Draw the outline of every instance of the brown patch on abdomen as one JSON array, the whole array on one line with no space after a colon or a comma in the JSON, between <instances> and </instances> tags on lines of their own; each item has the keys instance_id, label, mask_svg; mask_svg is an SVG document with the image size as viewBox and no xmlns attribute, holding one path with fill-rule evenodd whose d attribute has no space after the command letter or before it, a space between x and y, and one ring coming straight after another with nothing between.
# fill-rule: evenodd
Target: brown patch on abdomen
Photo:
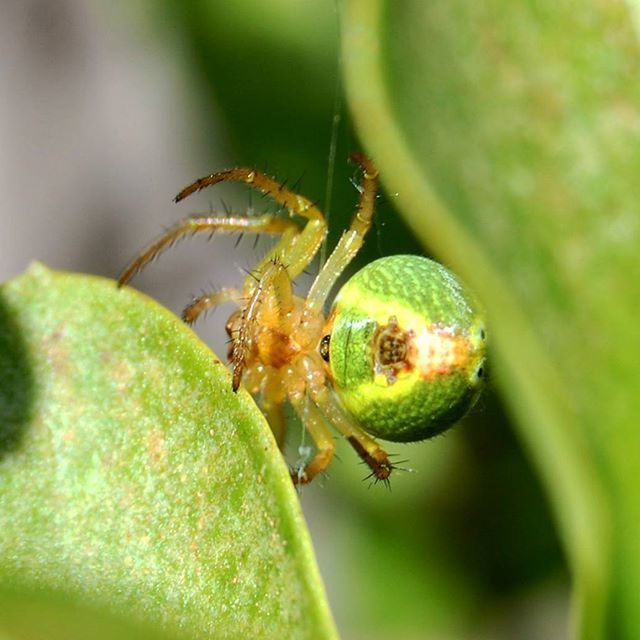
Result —
<instances>
[{"instance_id":1,"label":"brown patch on abdomen","mask_svg":"<svg viewBox=\"0 0 640 640\"><path fill-rule=\"evenodd\" d=\"M405 330L400 327L395 316L390 317L387 325L379 325L374 337L374 346L375 372L384 374L389 384L393 384L400 373L409 373L414 367L414 349L413 342L414 332Z\"/></svg>"},{"instance_id":2,"label":"brown patch on abdomen","mask_svg":"<svg viewBox=\"0 0 640 640\"><path fill-rule=\"evenodd\" d=\"M441 375L448 375L469 365L472 349L468 337L455 332L452 328L435 323L425 326L407 329L400 326L395 316L390 316L388 324L379 326L374 336L373 347L375 374L382 374L386 377L388 384L392 384L402 375L408 374L416 370L422 379L429 380Z\"/></svg>"}]
</instances>

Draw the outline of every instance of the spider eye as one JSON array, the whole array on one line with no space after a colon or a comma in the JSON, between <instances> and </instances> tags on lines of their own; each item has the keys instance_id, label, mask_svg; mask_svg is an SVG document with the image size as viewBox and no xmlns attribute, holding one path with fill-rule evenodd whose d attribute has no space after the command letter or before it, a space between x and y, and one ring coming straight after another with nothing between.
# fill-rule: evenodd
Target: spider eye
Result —
<instances>
[{"instance_id":1,"label":"spider eye","mask_svg":"<svg viewBox=\"0 0 640 640\"><path fill-rule=\"evenodd\" d=\"M481 383L485 377L486 372L483 364L480 364L474 371L471 377L470 381L473 386L477 385Z\"/></svg>"},{"instance_id":2,"label":"spider eye","mask_svg":"<svg viewBox=\"0 0 640 640\"><path fill-rule=\"evenodd\" d=\"M331 335L325 335L321 340L319 346L319 352L321 356L325 362L329 362L330 356L330 343Z\"/></svg>"}]
</instances>

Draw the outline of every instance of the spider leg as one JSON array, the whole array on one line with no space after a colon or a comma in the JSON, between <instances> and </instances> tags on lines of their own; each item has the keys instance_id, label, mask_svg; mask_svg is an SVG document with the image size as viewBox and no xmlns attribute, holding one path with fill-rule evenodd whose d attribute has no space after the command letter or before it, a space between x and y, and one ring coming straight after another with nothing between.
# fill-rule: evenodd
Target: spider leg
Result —
<instances>
[{"instance_id":1,"label":"spider leg","mask_svg":"<svg viewBox=\"0 0 640 640\"><path fill-rule=\"evenodd\" d=\"M312 400L332 425L336 427L345 437L361 458L370 468L374 477L378 480L387 481L393 469L393 465L389 460L388 454L379 445L376 440L369 435L362 429L349 420L331 392L328 388L324 387L312 395Z\"/></svg>"},{"instance_id":2,"label":"spider leg","mask_svg":"<svg viewBox=\"0 0 640 640\"><path fill-rule=\"evenodd\" d=\"M371 227L376 195L379 183L377 170L369 158L361 154L352 154L349 159L360 166L363 172L363 178L360 198L354 217L348 230L344 232L335 248L322 268L311 287L307 299L306 307L311 310L321 310L335 282L360 249L365 235Z\"/></svg>"},{"instance_id":3,"label":"spider leg","mask_svg":"<svg viewBox=\"0 0 640 640\"><path fill-rule=\"evenodd\" d=\"M291 214L296 214L311 220L315 219L323 220L324 216L315 204L306 198L288 189L276 180L254 169L239 167L208 175L195 181L183 189L175 198L175 202L179 202L195 192L222 182L237 181L243 182L269 196L289 210Z\"/></svg>"},{"instance_id":4,"label":"spider leg","mask_svg":"<svg viewBox=\"0 0 640 640\"><path fill-rule=\"evenodd\" d=\"M193 300L184 310L182 314L183 321L190 325L193 324L202 313L226 302L230 302L241 303L244 294L236 289L225 288L215 292L205 293Z\"/></svg>"},{"instance_id":5,"label":"spider leg","mask_svg":"<svg viewBox=\"0 0 640 640\"><path fill-rule=\"evenodd\" d=\"M157 256L185 236L203 232L212 233L216 231L230 232L235 231L242 231L258 233L283 234L288 238L293 237L299 232L299 227L292 220L277 218L269 214L255 217L230 216L222 217L195 216L182 219L139 253L122 272L118 280L118 286L122 286L128 283L136 273L142 269Z\"/></svg>"},{"instance_id":6,"label":"spider leg","mask_svg":"<svg viewBox=\"0 0 640 640\"><path fill-rule=\"evenodd\" d=\"M274 260L280 261L286 265L289 276L293 281L310 264L320 247L326 235L326 224L324 220L309 220L300 233L294 236L283 236L258 264L256 269L261 270L266 264ZM245 286L251 286L250 278L246 280Z\"/></svg>"},{"instance_id":7,"label":"spider leg","mask_svg":"<svg viewBox=\"0 0 640 640\"><path fill-rule=\"evenodd\" d=\"M233 388L235 392L239 387L247 358L252 351L256 351L259 361L279 366L278 358L287 358L288 339L292 328L293 295L291 281L286 267L279 261L275 259L264 267L258 281L252 280L252 289L247 304L243 309L238 335L234 339L232 355Z\"/></svg>"},{"instance_id":8,"label":"spider leg","mask_svg":"<svg viewBox=\"0 0 640 640\"><path fill-rule=\"evenodd\" d=\"M272 402L265 399L261 404L268 423L274 435L276 441L281 451L283 449L286 432L286 422L284 412L284 407L282 402Z\"/></svg>"},{"instance_id":9,"label":"spider leg","mask_svg":"<svg viewBox=\"0 0 640 640\"><path fill-rule=\"evenodd\" d=\"M292 191L276 180L254 169L240 167L211 174L197 180L186 187L175 197L175 201L179 202L199 190L222 182L235 181L243 182L266 195L287 209L290 215L297 215L307 219L307 223L298 236L283 237L258 265L259 270L274 258L280 259L288 268L290 277L294 279L307 267L319 249L326 235L326 223L322 212L312 201ZM251 288L250 283L247 279L244 286Z\"/></svg>"},{"instance_id":10,"label":"spider leg","mask_svg":"<svg viewBox=\"0 0 640 640\"><path fill-rule=\"evenodd\" d=\"M324 418L316 406L307 395L291 395L290 401L294 409L300 418L302 423L313 439L316 450L314 457L301 469L294 469L291 474L294 484L307 484L317 475L326 469L334 456L335 446L332 434L325 422Z\"/></svg>"}]
</instances>

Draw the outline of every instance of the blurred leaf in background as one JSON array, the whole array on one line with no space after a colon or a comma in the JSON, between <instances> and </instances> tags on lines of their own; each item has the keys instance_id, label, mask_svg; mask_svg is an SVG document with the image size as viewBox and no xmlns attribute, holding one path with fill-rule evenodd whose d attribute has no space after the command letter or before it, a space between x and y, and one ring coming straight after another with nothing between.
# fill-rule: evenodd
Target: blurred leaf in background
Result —
<instances>
[{"instance_id":1,"label":"blurred leaf in background","mask_svg":"<svg viewBox=\"0 0 640 640\"><path fill-rule=\"evenodd\" d=\"M637 596L640 591L640 503L637 486L640 440L637 428L640 337L637 327L640 273L638 191L640 152L637 15L633 6L619 2L582 4L578 12L572 3L438 2L388 2L346 1L344 44L348 93L365 145L378 160L389 188L399 191L399 203L416 234L475 287L488 307L495 349L494 371L521 437L535 463L550 497L573 573L575 618L581 638L640 638Z\"/></svg>"}]
</instances>

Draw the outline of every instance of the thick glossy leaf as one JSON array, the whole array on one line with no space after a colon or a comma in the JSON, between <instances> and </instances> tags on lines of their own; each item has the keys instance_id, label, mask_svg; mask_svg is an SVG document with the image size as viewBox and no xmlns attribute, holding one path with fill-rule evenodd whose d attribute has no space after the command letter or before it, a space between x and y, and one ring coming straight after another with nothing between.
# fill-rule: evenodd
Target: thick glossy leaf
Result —
<instances>
[{"instance_id":1,"label":"thick glossy leaf","mask_svg":"<svg viewBox=\"0 0 640 640\"><path fill-rule=\"evenodd\" d=\"M165 309L131 289L118 290L114 282L94 277L57 273L36 265L25 275L3 287L0 310L0 532L0 580L17 576L37 586L60 589L92 606L193 638L228 637L333 637L334 631L296 497L281 456L262 416L246 392L232 393L227 370L187 327Z\"/></svg>"},{"instance_id":2,"label":"thick glossy leaf","mask_svg":"<svg viewBox=\"0 0 640 640\"><path fill-rule=\"evenodd\" d=\"M640 618L637 599L640 588L640 500L637 487L640 452L638 373L640 334L637 327L640 273L639 233L640 101L637 13L626 3L525 3L496 0L485 2L346 0L344 20L344 60L349 101L362 136L409 223L427 247L466 279L483 299L490 317L495 376L516 418L520 434L546 486L573 571L578 636L585 638L640 638Z\"/></svg>"}]
</instances>

